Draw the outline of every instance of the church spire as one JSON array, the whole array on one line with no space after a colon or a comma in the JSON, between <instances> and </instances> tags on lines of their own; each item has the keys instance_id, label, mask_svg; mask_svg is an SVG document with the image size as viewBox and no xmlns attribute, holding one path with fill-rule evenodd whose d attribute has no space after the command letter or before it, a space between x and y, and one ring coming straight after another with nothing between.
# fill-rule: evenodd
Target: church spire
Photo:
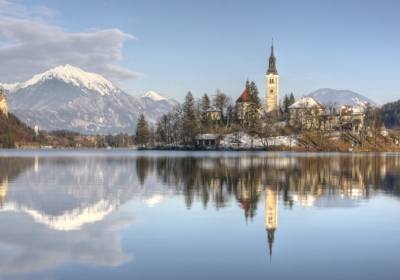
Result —
<instances>
[{"instance_id":1,"label":"church spire","mask_svg":"<svg viewBox=\"0 0 400 280\"><path fill-rule=\"evenodd\" d=\"M267 72L267 76L269 74L273 74L278 75L278 72L276 68L276 59L274 55L274 49L273 42L272 40L271 50L271 54L269 60L269 67Z\"/></svg>"},{"instance_id":2,"label":"church spire","mask_svg":"<svg viewBox=\"0 0 400 280\"><path fill-rule=\"evenodd\" d=\"M267 229L268 237L269 249L270 257L270 261L272 261L272 249L274 242L274 238L275 230L277 229L273 228L271 229Z\"/></svg>"}]
</instances>

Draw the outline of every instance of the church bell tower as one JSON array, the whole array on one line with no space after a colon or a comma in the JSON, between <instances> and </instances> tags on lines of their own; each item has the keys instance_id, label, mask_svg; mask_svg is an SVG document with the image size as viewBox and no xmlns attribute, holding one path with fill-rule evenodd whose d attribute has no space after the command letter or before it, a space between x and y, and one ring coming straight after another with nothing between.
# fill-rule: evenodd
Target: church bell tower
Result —
<instances>
[{"instance_id":1,"label":"church bell tower","mask_svg":"<svg viewBox=\"0 0 400 280\"><path fill-rule=\"evenodd\" d=\"M269 66L268 70L266 74L266 98L265 111L266 115L271 116L277 117L279 114L279 76L278 72L276 68L276 59L274 55L274 47L272 42L271 49L271 54L269 60Z\"/></svg>"}]
</instances>

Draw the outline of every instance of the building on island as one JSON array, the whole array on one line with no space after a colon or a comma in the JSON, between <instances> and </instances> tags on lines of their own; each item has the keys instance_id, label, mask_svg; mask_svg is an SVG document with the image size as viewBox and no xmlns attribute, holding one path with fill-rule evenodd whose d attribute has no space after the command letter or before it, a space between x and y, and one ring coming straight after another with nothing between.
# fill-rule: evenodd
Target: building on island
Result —
<instances>
[{"instance_id":1,"label":"building on island","mask_svg":"<svg viewBox=\"0 0 400 280\"><path fill-rule=\"evenodd\" d=\"M222 139L220 134L198 134L196 137L196 143L199 148L201 148L216 147L220 145L221 139Z\"/></svg>"},{"instance_id":2,"label":"building on island","mask_svg":"<svg viewBox=\"0 0 400 280\"><path fill-rule=\"evenodd\" d=\"M308 128L315 127L319 126L320 118L324 113L325 107L313 98L311 97L304 97L293 103L289 108L289 121L292 126L298 126Z\"/></svg>"},{"instance_id":3,"label":"building on island","mask_svg":"<svg viewBox=\"0 0 400 280\"><path fill-rule=\"evenodd\" d=\"M37 120L35 123L34 129L35 137L38 137L39 135L39 125Z\"/></svg>"},{"instance_id":4,"label":"building on island","mask_svg":"<svg viewBox=\"0 0 400 280\"><path fill-rule=\"evenodd\" d=\"M242 94L240 96L236 101L237 119L238 122L243 124L245 119L246 112L249 105L250 98L249 97L249 93L247 87L246 87Z\"/></svg>"},{"instance_id":5,"label":"building on island","mask_svg":"<svg viewBox=\"0 0 400 280\"><path fill-rule=\"evenodd\" d=\"M266 115L273 117L279 116L279 75L276 66L276 59L274 55L274 48L273 43L271 47L271 52L269 60L269 66L268 70L266 74L266 92L265 107L265 111Z\"/></svg>"},{"instance_id":6,"label":"building on island","mask_svg":"<svg viewBox=\"0 0 400 280\"><path fill-rule=\"evenodd\" d=\"M352 133L358 133L363 129L366 109L365 107L361 106L340 105L333 109L328 109L323 105L311 97L303 97L289 107L289 121L292 126L302 127L307 129L311 128L323 130L331 130L346 131Z\"/></svg>"},{"instance_id":7,"label":"building on island","mask_svg":"<svg viewBox=\"0 0 400 280\"><path fill-rule=\"evenodd\" d=\"M7 99L5 95L0 88L0 114L2 114L6 117L8 117L8 104Z\"/></svg>"},{"instance_id":8,"label":"building on island","mask_svg":"<svg viewBox=\"0 0 400 280\"><path fill-rule=\"evenodd\" d=\"M222 111L212 106L210 106L208 110L206 112L207 118L210 118L212 120L213 124L215 124L219 121L220 121L222 113L220 112Z\"/></svg>"}]
</instances>

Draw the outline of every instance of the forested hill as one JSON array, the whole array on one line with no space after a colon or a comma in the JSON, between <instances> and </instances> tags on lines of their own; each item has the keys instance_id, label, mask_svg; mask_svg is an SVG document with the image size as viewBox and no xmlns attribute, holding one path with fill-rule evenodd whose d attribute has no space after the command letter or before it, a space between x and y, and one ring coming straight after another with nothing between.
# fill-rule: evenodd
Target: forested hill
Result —
<instances>
[{"instance_id":1,"label":"forested hill","mask_svg":"<svg viewBox=\"0 0 400 280\"><path fill-rule=\"evenodd\" d=\"M381 109L382 113L382 118L383 122L387 128L389 128L400 127L400 100L396 101L387 103L383 105Z\"/></svg>"},{"instance_id":2,"label":"forested hill","mask_svg":"<svg viewBox=\"0 0 400 280\"><path fill-rule=\"evenodd\" d=\"M34 134L34 130L26 125L26 124L20 121L17 117L10 113L8 113L8 118L0 112L0 147L7 148L15 148L15 142L33 142L35 137Z\"/></svg>"}]
</instances>

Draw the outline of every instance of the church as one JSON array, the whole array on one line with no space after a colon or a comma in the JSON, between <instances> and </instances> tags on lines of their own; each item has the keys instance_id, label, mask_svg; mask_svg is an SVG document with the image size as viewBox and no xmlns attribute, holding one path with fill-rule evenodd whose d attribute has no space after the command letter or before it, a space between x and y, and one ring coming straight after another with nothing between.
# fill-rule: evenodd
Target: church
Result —
<instances>
[{"instance_id":1,"label":"church","mask_svg":"<svg viewBox=\"0 0 400 280\"><path fill-rule=\"evenodd\" d=\"M279 75L276 66L276 59L274 55L274 47L272 42L271 49L271 53L269 59L269 66L268 70L266 74L266 86L265 109L265 114L268 116L275 117L279 116Z\"/></svg>"},{"instance_id":2,"label":"church","mask_svg":"<svg viewBox=\"0 0 400 280\"><path fill-rule=\"evenodd\" d=\"M279 103L279 75L276 66L276 59L274 53L274 47L272 43L271 48L271 53L269 59L269 66L266 75L266 84L265 107L265 115L269 117L279 117L280 108ZM238 121L243 123L244 117L248 107L249 98L249 94L246 88L236 102L236 107L238 111Z\"/></svg>"}]
</instances>

